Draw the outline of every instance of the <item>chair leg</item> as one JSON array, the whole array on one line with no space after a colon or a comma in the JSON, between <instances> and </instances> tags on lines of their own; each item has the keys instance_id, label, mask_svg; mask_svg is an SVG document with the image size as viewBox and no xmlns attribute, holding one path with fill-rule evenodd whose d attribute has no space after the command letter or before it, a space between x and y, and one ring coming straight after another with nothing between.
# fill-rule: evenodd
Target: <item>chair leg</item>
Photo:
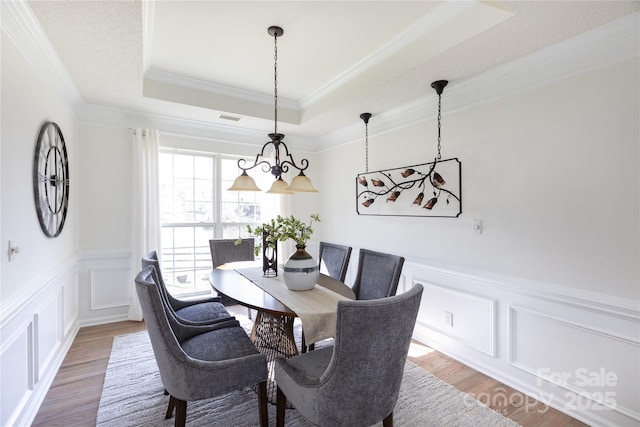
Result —
<instances>
[{"instance_id":1,"label":"chair leg","mask_svg":"<svg viewBox=\"0 0 640 427\"><path fill-rule=\"evenodd\" d=\"M176 405L176 410L175 427L185 427L186 422L187 402L179 399L175 399Z\"/></svg>"},{"instance_id":2,"label":"chair leg","mask_svg":"<svg viewBox=\"0 0 640 427\"><path fill-rule=\"evenodd\" d=\"M172 396L170 396L170 397L166 414L165 419L169 419L172 417L175 405L175 398Z\"/></svg>"},{"instance_id":3,"label":"chair leg","mask_svg":"<svg viewBox=\"0 0 640 427\"><path fill-rule=\"evenodd\" d=\"M268 427L268 423L267 394L267 381L262 381L264 382L259 383L258 394L259 405L259 409L260 427Z\"/></svg>"},{"instance_id":4,"label":"chair leg","mask_svg":"<svg viewBox=\"0 0 640 427\"><path fill-rule=\"evenodd\" d=\"M393 427L393 412L391 412L388 416L383 419L383 427Z\"/></svg>"},{"instance_id":5,"label":"chair leg","mask_svg":"<svg viewBox=\"0 0 640 427\"><path fill-rule=\"evenodd\" d=\"M251 321L252 317L252 313L250 308L247 308L248 314L248 319L250 319Z\"/></svg>"},{"instance_id":6,"label":"chair leg","mask_svg":"<svg viewBox=\"0 0 640 427\"><path fill-rule=\"evenodd\" d=\"M276 402L277 406L276 423L276 427L284 427L285 417L286 401L286 397L279 387L277 387L277 395Z\"/></svg>"}]
</instances>

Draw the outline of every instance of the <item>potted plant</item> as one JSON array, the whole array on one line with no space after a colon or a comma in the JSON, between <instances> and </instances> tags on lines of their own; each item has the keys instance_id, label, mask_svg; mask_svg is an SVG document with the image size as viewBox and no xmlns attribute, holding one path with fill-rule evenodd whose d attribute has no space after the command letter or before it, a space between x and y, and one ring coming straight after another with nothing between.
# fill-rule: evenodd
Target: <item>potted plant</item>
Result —
<instances>
[{"instance_id":1,"label":"potted plant","mask_svg":"<svg viewBox=\"0 0 640 427\"><path fill-rule=\"evenodd\" d=\"M256 256L263 248L263 271L268 252L277 256L277 241L295 240L296 250L284 264L284 281L291 290L307 290L314 287L318 276L318 267L316 262L305 250L307 242L313 233L313 224L320 221L319 214L312 214L307 224L292 215L285 217L280 215L268 222L256 227L247 226L250 235L263 238L262 245L256 245Z\"/></svg>"}]
</instances>

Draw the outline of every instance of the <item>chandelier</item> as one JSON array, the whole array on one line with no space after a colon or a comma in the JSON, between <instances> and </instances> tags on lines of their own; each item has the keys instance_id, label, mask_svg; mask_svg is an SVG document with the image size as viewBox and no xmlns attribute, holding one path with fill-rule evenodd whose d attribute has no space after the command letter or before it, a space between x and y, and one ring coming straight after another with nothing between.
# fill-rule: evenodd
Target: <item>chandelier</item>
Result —
<instances>
[{"instance_id":1,"label":"chandelier","mask_svg":"<svg viewBox=\"0 0 640 427\"><path fill-rule=\"evenodd\" d=\"M277 84L277 39L284 34L283 28L276 26L270 26L267 33L274 38L274 132L269 134L270 141L264 144L260 152L256 156L252 165L248 165L245 159L238 159L238 167L242 170L242 174L235 180L229 191L261 191L252 178L246 172L261 165L263 172L270 172L276 179L267 193L278 194L291 194L295 192L317 192L310 180L304 173L309 163L307 159L302 159L299 165L294 160L287 146L283 141L285 135L278 132L277 122L278 116L277 103L278 99ZM282 174L287 172L291 166L300 172L292 181L290 185L282 178ZM269 158L265 157L265 151L269 145L273 146L274 158L272 163Z\"/></svg>"}]
</instances>

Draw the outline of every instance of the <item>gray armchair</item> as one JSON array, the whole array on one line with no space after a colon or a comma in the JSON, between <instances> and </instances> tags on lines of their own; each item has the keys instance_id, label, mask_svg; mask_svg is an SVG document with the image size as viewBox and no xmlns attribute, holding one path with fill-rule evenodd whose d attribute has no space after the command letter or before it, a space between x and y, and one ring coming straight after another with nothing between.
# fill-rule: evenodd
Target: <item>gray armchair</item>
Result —
<instances>
[{"instance_id":1,"label":"gray armchair","mask_svg":"<svg viewBox=\"0 0 640 427\"><path fill-rule=\"evenodd\" d=\"M377 299L392 296L396 294L398 284L404 261L404 257L378 252L366 249L360 249L359 254L359 260L357 274L352 288L358 300Z\"/></svg>"},{"instance_id":2,"label":"gray armchair","mask_svg":"<svg viewBox=\"0 0 640 427\"><path fill-rule=\"evenodd\" d=\"M258 396L260 425L266 427L268 423L266 388L267 372L266 358L255 347L236 319L203 326L185 325L173 318L160 294L154 267L149 265L136 276L136 289L145 319L154 354L163 384L170 397L166 418L170 418L176 408L175 427L184 427L186 420L187 402L214 397L246 386L258 384Z\"/></svg>"},{"instance_id":3,"label":"gray armchair","mask_svg":"<svg viewBox=\"0 0 640 427\"><path fill-rule=\"evenodd\" d=\"M319 267L321 272L327 274L337 280L344 282L349 263L352 248L347 246L339 245L321 241L319 245Z\"/></svg>"},{"instance_id":4,"label":"gray armchair","mask_svg":"<svg viewBox=\"0 0 640 427\"><path fill-rule=\"evenodd\" d=\"M232 318L221 302L219 297L211 297L189 300L183 300L173 297L166 287L160 267L156 251L152 251L142 256L141 263L143 269L149 266L153 266L155 270L158 280L158 288L162 298L166 301L169 307L180 321L185 324L203 324L227 320Z\"/></svg>"},{"instance_id":5,"label":"gray armchair","mask_svg":"<svg viewBox=\"0 0 640 427\"><path fill-rule=\"evenodd\" d=\"M237 261L250 261L255 259L254 246L254 239L243 239L241 243L237 245L235 243L236 239L209 239L212 262L214 268L225 263Z\"/></svg>"},{"instance_id":6,"label":"gray armchair","mask_svg":"<svg viewBox=\"0 0 640 427\"><path fill-rule=\"evenodd\" d=\"M417 284L408 291L397 296L373 300L357 301L342 301L338 303L335 341L334 346L302 354L290 359L276 359L275 378L278 386L277 403L277 426L284 426L285 408L287 399L305 417L315 424L322 426L369 426L382 420L385 427L393 426L393 412L398 397L406 360L423 289L422 285Z\"/></svg>"},{"instance_id":7,"label":"gray armchair","mask_svg":"<svg viewBox=\"0 0 640 427\"><path fill-rule=\"evenodd\" d=\"M235 243L236 239L211 239L209 242L213 268L220 266L229 262L242 261L251 261L255 259L254 246L254 239L243 239L241 243L237 245ZM236 301L226 296L222 296L222 302L226 305L236 304ZM251 310L247 308L248 312L248 317L251 318Z\"/></svg>"}]
</instances>

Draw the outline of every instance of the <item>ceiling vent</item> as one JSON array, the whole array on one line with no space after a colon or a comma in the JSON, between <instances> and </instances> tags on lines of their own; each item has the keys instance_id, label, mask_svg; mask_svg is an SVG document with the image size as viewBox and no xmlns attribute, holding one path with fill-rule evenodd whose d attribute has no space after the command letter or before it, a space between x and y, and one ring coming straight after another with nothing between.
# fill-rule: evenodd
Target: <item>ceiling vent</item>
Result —
<instances>
[{"instance_id":1,"label":"ceiling vent","mask_svg":"<svg viewBox=\"0 0 640 427\"><path fill-rule=\"evenodd\" d=\"M234 121L236 122L240 120L240 117L233 116L222 114L218 116L220 117L218 118L226 120Z\"/></svg>"}]
</instances>

